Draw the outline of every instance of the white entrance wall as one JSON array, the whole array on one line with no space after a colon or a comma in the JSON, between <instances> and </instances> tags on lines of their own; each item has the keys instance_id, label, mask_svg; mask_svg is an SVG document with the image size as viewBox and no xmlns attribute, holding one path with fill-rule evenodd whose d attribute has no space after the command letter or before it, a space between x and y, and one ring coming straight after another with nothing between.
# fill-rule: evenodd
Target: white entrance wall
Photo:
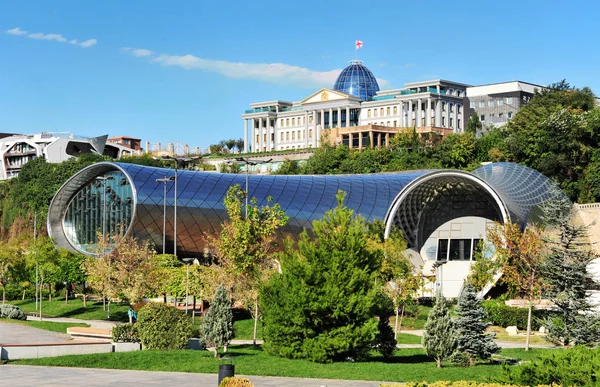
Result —
<instances>
[{"instance_id":1,"label":"white entrance wall","mask_svg":"<svg viewBox=\"0 0 600 387\"><path fill-rule=\"evenodd\" d=\"M427 239L420 251L421 256L424 262L423 274L429 276L435 276L436 280L427 287L424 296L434 296L437 290L441 287L443 295L448 298L457 298L469 273L473 258L473 251L480 239L485 240L486 228L494 223L490 219L479 217L461 217L449 221L438 227ZM463 240L453 242L460 245L460 253L465 260L454 260L457 258L451 256L450 240ZM447 240L448 247L444 254L438 251L439 240ZM466 247L470 244L470 250ZM438 260L438 253L441 258Z\"/></svg>"}]
</instances>

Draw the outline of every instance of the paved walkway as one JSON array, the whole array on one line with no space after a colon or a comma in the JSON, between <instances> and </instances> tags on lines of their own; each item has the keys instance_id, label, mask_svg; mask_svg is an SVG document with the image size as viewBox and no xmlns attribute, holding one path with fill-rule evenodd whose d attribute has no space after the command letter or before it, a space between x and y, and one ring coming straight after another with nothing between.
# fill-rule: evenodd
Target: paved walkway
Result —
<instances>
[{"instance_id":1,"label":"paved walkway","mask_svg":"<svg viewBox=\"0 0 600 387\"><path fill-rule=\"evenodd\" d=\"M85 320L72 318L54 317L43 317L43 321L55 322L72 323L81 323L90 325L91 328L102 329L111 329L116 325L122 323L112 321L98 320ZM39 321L39 317L26 316L28 321Z\"/></svg>"},{"instance_id":2,"label":"paved walkway","mask_svg":"<svg viewBox=\"0 0 600 387\"><path fill-rule=\"evenodd\" d=\"M43 343L53 343L70 341L71 339L69 335L40 329L13 323L8 323L0 322L0 344L20 344Z\"/></svg>"},{"instance_id":3,"label":"paved walkway","mask_svg":"<svg viewBox=\"0 0 600 387\"><path fill-rule=\"evenodd\" d=\"M112 385L142 386L162 386L166 385L212 387L216 387L218 378L216 374L209 374L170 372L133 371L121 370L49 367L10 365L0 365L0 372L3 380L16 381L21 385L38 386L83 386L90 387ZM381 382L374 382L342 380L294 378L249 376L237 375L249 378L255 387L278 387L282 386L291 387L378 387Z\"/></svg>"}]
</instances>

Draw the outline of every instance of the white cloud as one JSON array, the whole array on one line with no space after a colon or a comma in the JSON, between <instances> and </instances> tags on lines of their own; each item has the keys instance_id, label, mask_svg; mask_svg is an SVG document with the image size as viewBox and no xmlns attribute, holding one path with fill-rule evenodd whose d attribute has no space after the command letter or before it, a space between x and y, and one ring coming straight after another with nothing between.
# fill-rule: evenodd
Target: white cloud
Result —
<instances>
[{"instance_id":1,"label":"white cloud","mask_svg":"<svg viewBox=\"0 0 600 387\"><path fill-rule=\"evenodd\" d=\"M56 41L62 43L69 43L84 48L91 47L97 43L97 39L89 39L83 42L79 42L75 39L69 40L60 34L55 34L53 33L47 34L39 32L37 33L29 33L26 31L22 30L18 27L6 31L7 34L16 36L20 36L25 35L29 38L37 40L41 40Z\"/></svg>"},{"instance_id":2,"label":"white cloud","mask_svg":"<svg viewBox=\"0 0 600 387\"><path fill-rule=\"evenodd\" d=\"M6 31L7 34L12 35L18 36L27 34L27 32L22 30L18 27L11 29Z\"/></svg>"},{"instance_id":3,"label":"white cloud","mask_svg":"<svg viewBox=\"0 0 600 387\"><path fill-rule=\"evenodd\" d=\"M241 79L250 79L285 85L291 85L309 88L320 87L332 87L342 69L326 71L317 71L297 66L281 63L255 63L233 62L202 58L190 54L181 56L164 54L155 55L151 50L126 48L120 49L137 57L149 57L151 63L155 63L167 67L178 67L188 70L199 70L216 73L230 78ZM380 86L389 84L386 80L378 79Z\"/></svg>"}]
</instances>

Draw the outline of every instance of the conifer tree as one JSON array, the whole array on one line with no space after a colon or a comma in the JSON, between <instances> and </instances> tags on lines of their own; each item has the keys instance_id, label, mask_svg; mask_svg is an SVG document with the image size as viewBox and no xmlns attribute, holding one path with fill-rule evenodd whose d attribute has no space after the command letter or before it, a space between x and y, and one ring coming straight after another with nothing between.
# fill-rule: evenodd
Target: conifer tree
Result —
<instances>
[{"instance_id":1,"label":"conifer tree","mask_svg":"<svg viewBox=\"0 0 600 387\"><path fill-rule=\"evenodd\" d=\"M547 202L543 210L542 219L550 230L545 241L548 247L548 252L543 269L543 276L548 288L547 296L559 310L559 318L548 318L544 324L548 330L547 336L548 340L565 345L574 344L592 344L599 341L600 332L598 328L599 322L597 318L589 314L592 306L587 299L586 289L591 282L591 277L587 270L588 265L592 259L596 258L589 249L589 244L585 241L587 226L580 226L573 224L572 219L573 215L572 206L567 198Z\"/></svg>"},{"instance_id":2,"label":"conifer tree","mask_svg":"<svg viewBox=\"0 0 600 387\"><path fill-rule=\"evenodd\" d=\"M457 347L457 338L454 323L451 318L449 309L446 300L441 293L438 292L434 306L429 313L424 329L422 340L422 345L428 356L432 357L436 359L437 367L441 369L441 360L450 357L455 351Z\"/></svg>"},{"instance_id":3,"label":"conifer tree","mask_svg":"<svg viewBox=\"0 0 600 387\"><path fill-rule=\"evenodd\" d=\"M206 347L211 349L216 357L218 356L218 349L223 345L225 353L227 350L227 346L233 335L233 321L232 306L224 286L220 285L216 291L208 312L205 317L201 333L205 341Z\"/></svg>"},{"instance_id":4,"label":"conifer tree","mask_svg":"<svg viewBox=\"0 0 600 387\"><path fill-rule=\"evenodd\" d=\"M493 340L495 334L485 334L485 330L490 324L485 321L486 316L480 300L478 299L472 284L466 283L460 295L456 312L458 316L455 321L458 339L458 351L468 354L469 360L469 365L474 366L476 358L485 359L489 359L491 355L501 350Z\"/></svg>"}]
</instances>

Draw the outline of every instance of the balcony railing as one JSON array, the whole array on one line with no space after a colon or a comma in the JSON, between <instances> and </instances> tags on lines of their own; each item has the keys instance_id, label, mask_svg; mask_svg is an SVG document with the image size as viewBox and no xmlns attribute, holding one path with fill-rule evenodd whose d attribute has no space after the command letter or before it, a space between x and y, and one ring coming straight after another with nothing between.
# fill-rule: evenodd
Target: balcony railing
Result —
<instances>
[{"instance_id":1,"label":"balcony railing","mask_svg":"<svg viewBox=\"0 0 600 387\"><path fill-rule=\"evenodd\" d=\"M252 113L269 112L276 112L276 108L270 107L264 107L260 108L256 108L245 110L245 113L248 114Z\"/></svg>"}]
</instances>

